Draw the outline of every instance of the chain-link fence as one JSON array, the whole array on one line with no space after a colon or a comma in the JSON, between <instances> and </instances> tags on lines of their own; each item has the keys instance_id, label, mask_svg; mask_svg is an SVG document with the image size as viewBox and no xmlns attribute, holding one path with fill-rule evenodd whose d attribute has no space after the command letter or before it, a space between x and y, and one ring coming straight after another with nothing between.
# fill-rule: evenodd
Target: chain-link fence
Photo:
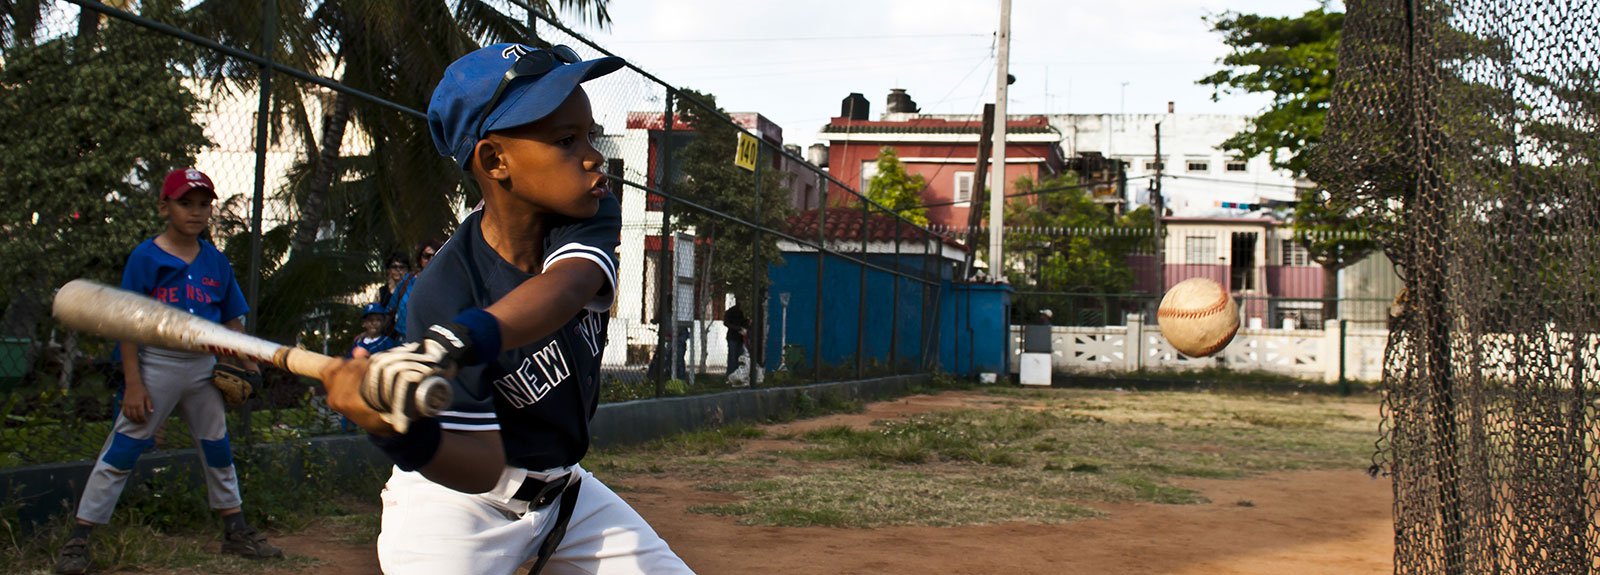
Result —
<instances>
[{"instance_id":1,"label":"chain-link fence","mask_svg":"<svg viewBox=\"0 0 1600 575\"><path fill-rule=\"evenodd\" d=\"M1517 0L1349 1L1327 134L1313 175L1371 229L1402 272L1406 290L1394 308L1385 368L1384 433L1374 470L1392 474L1395 494L1396 573L1589 573L1600 567L1600 467L1596 467L1596 392L1600 378L1600 218L1600 143L1595 137L1600 76L1592 49L1600 35L1600 3Z\"/></svg>"},{"instance_id":2,"label":"chain-link fence","mask_svg":"<svg viewBox=\"0 0 1600 575\"><path fill-rule=\"evenodd\" d=\"M137 16L93 1L68 0L101 20L90 35L42 31L23 42L8 36L0 78L9 129L0 142L0 185L14 202L1 225L8 241L0 256L12 277L0 286L0 389L6 396L4 435L10 465L89 457L95 452L115 413L120 366L109 358L113 343L60 330L48 316L52 290L71 278L89 277L116 284L132 246L161 232L155 193L168 169L192 165L212 176L220 196L208 236L227 255L253 309L246 324L258 335L335 355L347 354L361 330L361 307L402 290L405 274L418 272L424 242L444 239L479 197L460 171L433 149L422 112L445 64L481 43L511 41L568 45L588 59L608 52L518 1L493 14L428 13L446 3L396 2L401 18L324 22L315 14L276 13L278 2L201 3L187 9L146 2ZM612 401L754 386L782 385L931 370L941 284L959 260L945 240L876 204L783 145L781 129L757 113L725 112L711 95L680 89L631 66L585 84L623 214L617 293L603 365L602 399ZM234 415L234 436L246 442L348 430L316 397L315 383L274 371L257 397ZM52 5L57 22L77 17L66 5ZM431 19L437 27L403 28L413 19ZM388 276L393 258L405 263L395 276Z\"/></svg>"},{"instance_id":3,"label":"chain-link fence","mask_svg":"<svg viewBox=\"0 0 1600 575\"><path fill-rule=\"evenodd\" d=\"M1048 323L1059 326L1092 327L1123 324L1128 314L1141 314L1148 323L1155 324L1156 309L1167 288L1195 276L1216 281L1234 296L1240 312L1241 325L1250 329L1320 329L1326 320L1338 319L1366 329L1385 329L1389 308L1401 287L1392 262L1378 248L1355 254L1349 263L1316 259L1319 245L1365 239L1360 232L1323 233L1295 230L1293 225L1270 219L1206 219L1188 220L1168 218L1162 240L1156 241L1153 227L1007 229L1009 238L1031 238L1032 246L1019 239L1010 256L1019 262L1011 322L1017 324L1041 323L1043 311L1049 313Z\"/></svg>"}]
</instances>

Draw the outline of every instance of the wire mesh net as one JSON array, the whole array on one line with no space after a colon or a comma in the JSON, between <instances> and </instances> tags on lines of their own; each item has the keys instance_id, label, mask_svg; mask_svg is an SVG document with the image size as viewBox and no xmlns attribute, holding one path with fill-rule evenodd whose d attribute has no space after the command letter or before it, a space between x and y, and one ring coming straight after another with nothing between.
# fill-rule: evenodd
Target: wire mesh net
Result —
<instances>
[{"instance_id":1,"label":"wire mesh net","mask_svg":"<svg viewBox=\"0 0 1600 575\"><path fill-rule=\"evenodd\" d=\"M1600 4L1591 1L1475 0L1350 1L1341 43L1336 87L1313 177L1361 217L1402 271L1406 289L1391 307L1391 331L1384 369L1384 429L1373 469L1394 477L1397 573L1584 573L1600 567L1600 541L1595 514L1600 498L1595 394L1600 371L1600 196L1597 192L1597 62L1593 48L1600 39Z\"/></svg>"},{"instance_id":2,"label":"wire mesh net","mask_svg":"<svg viewBox=\"0 0 1600 575\"><path fill-rule=\"evenodd\" d=\"M419 272L426 242L444 240L479 199L479 191L433 147L423 112L445 63L482 43L508 41L571 46L587 60L608 52L545 15L517 9L479 14L418 13L408 16L439 21L441 37L411 38L402 46L378 46L407 19L355 18L337 23L347 38L336 55L318 41L309 15L262 11L274 3L248 3L221 15L214 5L142 4L135 15L104 6L95 38L73 37L77 5L50 2L47 21L66 24L33 32L35 42L7 43L0 83L7 105L0 182L7 198L0 265L11 274L0 288L0 392L9 392L0 414L61 437L20 446L0 466L90 457L103 437L116 411L120 363L110 358L114 342L61 329L48 317L51 292L70 278L88 277L116 285L129 249L164 229L155 194L167 170L194 165L213 178L219 196L207 235L228 257L254 310L247 323L257 335L336 356L348 354L363 332L363 305L401 299L407 275ZM598 128L596 142L623 210L616 289L601 377L603 402L712 391L740 385L787 385L883 373L928 372L940 282L949 280L950 249L929 232L886 211L783 144L781 129L759 114L721 109L712 94L693 93L631 66L584 84ZM240 441L272 441L351 429L316 398L316 382L271 370L263 390L232 416ZM35 415L66 413L61 426ZM397 303L390 327L405 327Z\"/></svg>"}]
</instances>

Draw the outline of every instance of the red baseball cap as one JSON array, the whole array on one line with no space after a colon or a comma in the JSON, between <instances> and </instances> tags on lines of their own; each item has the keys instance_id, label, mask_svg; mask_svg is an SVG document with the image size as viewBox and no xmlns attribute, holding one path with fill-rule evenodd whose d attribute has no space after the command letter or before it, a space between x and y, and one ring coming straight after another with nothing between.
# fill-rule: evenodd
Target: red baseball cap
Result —
<instances>
[{"instance_id":1,"label":"red baseball cap","mask_svg":"<svg viewBox=\"0 0 1600 575\"><path fill-rule=\"evenodd\" d=\"M217 196L212 180L204 173L191 167L173 170L166 177L162 186L161 199L170 200L181 198L191 189L202 188L212 193L213 197Z\"/></svg>"}]
</instances>

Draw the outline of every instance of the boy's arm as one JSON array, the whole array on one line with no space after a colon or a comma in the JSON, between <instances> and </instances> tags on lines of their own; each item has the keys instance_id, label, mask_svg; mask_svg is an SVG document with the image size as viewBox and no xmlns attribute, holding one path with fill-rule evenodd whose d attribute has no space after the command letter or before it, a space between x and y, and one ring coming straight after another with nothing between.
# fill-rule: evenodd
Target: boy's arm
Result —
<instances>
[{"instance_id":1,"label":"boy's arm","mask_svg":"<svg viewBox=\"0 0 1600 575\"><path fill-rule=\"evenodd\" d=\"M502 349L512 349L532 343L556 331L586 306L609 281L602 268L586 260L564 259L555 262L541 273L529 279L485 310L498 321Z\"/></svg>"},{"instance_id":2,"label":"boy's arm","mask_svg":"<svg viewBox=\"0 0 1600 575\"><path fill-rule=\"evenodd\" d=\"M149 413L153 412L153 406L143 382L138 359L138 345L128 342L119 342L124 379L122 414L135 423L144 423Z\"/></svg>"},{"instance_id":3,"label":"boy's arm","mask_svg":"<svg viewBox=\"0 0 1600 575\"><path fill-rule=\"evenodd\" d=\"M482 493L495 487L506 464L499 431L460 431L439 429L437 420L414 420L408 437L395 435L392 427L361 398L359 390L368 374L368 359L359 358L339 363L323 377L330 406L389 445L385 451L405 453L411 449L407 444L423 443L424 462L417 470L433 482L467 493ZM575 258L555 261L540 274L524 282L486 310L499 326L502 349L520 347L553 333L591 302L609 280L603 269L589 261ZM435 439L422 442L416 435L437 434ZM432 339L438 336L430 330L422 338ZM456 337L468 337L464 331Z\"/></svg>"},{"instance_id":4,"label":"boy's arm","mask_svg":"<svg viewBox=\"0 0 1600 575\"><path fill-rule=\"evenodd\" d=\"M455 490L468 493L481 493L495 488L506 464L499 431L463 431L441 430L437 419L416 420L406 436L396 435L394 429L360 397L360 388L368 370L369 361L366 357L333 363L322 376L328 395L328 405L373 435L394 459L396 452L404 458L419 458L404 463L397 459L402 468L412 468L417 461L423 461L418 471L430 480ZM426 439L429 433L434 434L431 440Z\"/></svg>"}]
</instances>

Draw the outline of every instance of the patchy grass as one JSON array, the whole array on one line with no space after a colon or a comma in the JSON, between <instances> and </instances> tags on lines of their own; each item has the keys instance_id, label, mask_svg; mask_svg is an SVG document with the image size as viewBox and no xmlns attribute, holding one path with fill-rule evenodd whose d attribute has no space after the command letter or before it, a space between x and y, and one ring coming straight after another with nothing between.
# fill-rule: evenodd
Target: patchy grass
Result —
<instances>
[{"instance_id":1,"label":"patchy grass","mask_svg":"<svg viewBox=\"0 0 1600 575\"><path fill-rule=\"evenodd\" d=\"M181 468L165 467L139 481L130 481L120 499L110 524L95 529L91 539L92 571L184 571L200 573L257 573L272 567L294 568L315 563L315 558L290 557L283 561L257 562L218 554L223 523L206 505L206 487ZM320 520L349 522L351 541L375 541L379 521L372 502L387 475L387 467L346 474L335 473L331 456L303 445L294 451L302 464L292 464L287 456L291 451L243 450L235 453L248 522L270 534L299 531ZM25 536L17 533L16 501L0 506L0 533L7 536L0 544L0 573L46 573L53 568L55 552L67 538L71 509L64 509L61 517L40 526Z\"/></svg>"},{"instance_id":2,"label":"patchy grass","mask_svg":"<svg viewBox=\"0 0 1600 575\"><path fill-rule=\"evenodd\" d=\"M738 495L735 502L694 506L690 511L736 517L743 525L873 527L892 525L962 525L1018 521L1050 523L1093 516L1095 504L1118 502L1203 503L1200 495L1173 482L1183 478L1233 478L1270 471L1366 467L1377 428L1376 398L1296 394L1150 393L1071 389L1030 390L988 387L970 404L981 408L929 413L873 423L869 428L834 426L767 439L762 449L741 451L730 442L747 431L685 441L689 446L710 442L715 448L686 449L664 444L608 452L598 459L612 463L608 483L649 482L650 476L686 479L704 490Z\"/></svg>"},{"instance_id":3,"label":"patchy grass","mask_svg":"<svg viewBox=\"0 0 1600 575\"><path fill-rule=\"evenodd\" d=\"M268 569L286 568L296 570L318 564L317 559L301 556L292 556L279 560L257 561L219 553L221 527L220 520L213 531L177 534L167 533L145 524L113 524L97 528L91 540L92 573L115 571L179 571L218 574L244 574L259 573ZM8 548L0 556L0 573L53 573L55 552L66 539L66 525L46 531L41 531L24 540L8 542Z\"/></svg>"}]
</instances>

